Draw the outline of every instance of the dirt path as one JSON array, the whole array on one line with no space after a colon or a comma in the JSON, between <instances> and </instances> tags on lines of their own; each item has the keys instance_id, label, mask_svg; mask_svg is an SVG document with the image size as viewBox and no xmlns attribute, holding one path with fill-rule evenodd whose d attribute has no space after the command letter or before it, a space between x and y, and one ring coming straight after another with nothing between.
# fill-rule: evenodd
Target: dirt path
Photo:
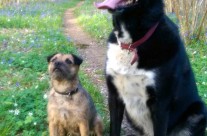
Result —
<instances>
[{"instance_id":1,"label":"dirt path","mask_svg":"<svg viewBox=\"0 0 207 136\"><path fill-rule=\"evenodd\" d=\"M65 34L74 42L78 49L78 51L81 56L84 60L84 70L91 78L94 83L98 86L101 91L102 94L107 95L103 69L104 67L106 52L106 46L104 45L92 38L85 32L83 30L78 24L76 19L74 15L73 14L73 10L75 9L68 9L65 13L64 20ZM80 3L77 5L79 6L82 4Z\"/></svg>"},{"instance_id":2,"label":"dirt path","mask_svg":"<svg viewBox=\"0 0 207 136\"><path fill-rule=\"evenodd\" d=\"M84 72L86 72L89 76L95 85L97 85L104 97L107 99L107 92L105 80L104 75L104 69L106 54L106 45L107 44L102 41L100 42L93 38L88 35L89 34L83 31L83 30L78 24L73 12L74 8L73 9L69 9L65 12L64 19L64 25L65 35L70 38L74 42L78 49L78 51L81 56L84 60ZM127 134L127 136L132 136L135 134L134 133L124 119L122 127L124 131L124 135ZM82 2L77 5L77 6L81 6Z\"/></svg>"}]
</instances>

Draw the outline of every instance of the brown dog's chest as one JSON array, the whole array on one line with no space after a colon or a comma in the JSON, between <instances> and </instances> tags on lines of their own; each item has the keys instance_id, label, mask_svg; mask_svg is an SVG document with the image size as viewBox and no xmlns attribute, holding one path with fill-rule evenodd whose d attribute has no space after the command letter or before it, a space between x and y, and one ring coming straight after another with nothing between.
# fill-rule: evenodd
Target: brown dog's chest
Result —
<instances>
[{"instance_id":1,"label":"brown dog's chest","mask_svg":"<svg viewBox=\"0 0 207 136\"><path fill-rule=\"evenodd\" d=\"M76 133L80 132L79 131L78 127L80 122L79 121L83 119L84 114L87 114L87 109L84 107L87 107L83 104L81 104L81 100L76 98L80 97L81 94L77 93L78 94L74 94L74 96L62 96L58 94L54 94L50 96L48 103L48 107L49 111L48 114L49 120L53 120L55 122L61 122L61 124L64 124L64 128L65 128L71 132Z\"/></svg>"}]
</instances>

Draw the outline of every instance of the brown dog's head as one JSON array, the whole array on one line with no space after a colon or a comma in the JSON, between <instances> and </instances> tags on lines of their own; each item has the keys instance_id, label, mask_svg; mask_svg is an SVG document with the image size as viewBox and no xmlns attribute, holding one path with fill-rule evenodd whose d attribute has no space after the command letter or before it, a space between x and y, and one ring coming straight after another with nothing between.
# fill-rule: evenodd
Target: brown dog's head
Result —
<instances>
[{"instance_id":1,"label":"brown dog's head","mask_svg":"<svg viewBox=\"0 0 207 136\"><path fill-rule=\"evenodd\" d=\"M82 59L73 54L64 54L58 53L47 57L48 65L48 70L50 75L52 79L57 80L70 80L76 77L78 73L79 67L82 62Z\"/></svg>"}]
</instances>

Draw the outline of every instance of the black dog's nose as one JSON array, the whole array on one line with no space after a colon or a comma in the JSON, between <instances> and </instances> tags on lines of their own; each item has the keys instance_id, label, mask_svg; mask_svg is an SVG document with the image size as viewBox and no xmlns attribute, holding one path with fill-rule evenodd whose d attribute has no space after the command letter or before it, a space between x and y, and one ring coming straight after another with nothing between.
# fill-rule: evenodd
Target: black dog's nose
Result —
<instances>
[{"instance_id":1,"label":"black dog's nose","mask_svg":"<svg viewBox=\"0 0 207 136\"><path fill-rule=\"evenodd\" d=\"M55 66L58 67L61 65L61 62L57 61L59 62L55 62Z\"/></svg>"}]
</instances>

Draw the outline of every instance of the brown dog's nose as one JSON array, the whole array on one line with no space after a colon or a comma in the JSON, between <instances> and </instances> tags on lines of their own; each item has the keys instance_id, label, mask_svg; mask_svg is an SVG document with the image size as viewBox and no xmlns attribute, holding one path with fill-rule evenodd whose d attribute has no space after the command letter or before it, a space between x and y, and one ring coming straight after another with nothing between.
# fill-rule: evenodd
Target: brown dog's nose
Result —
<instances>
[{"instance_id":1,"label":"brown dog's nose","mask_svg":"<svg viewBox=\"0 0 207 136\"><path fill-rule=\"evenodd\" d=\"M58 67L61 65L61 62L57 61L59 62L55 62L55 66Z\"/></svg>"}]
</instances>

